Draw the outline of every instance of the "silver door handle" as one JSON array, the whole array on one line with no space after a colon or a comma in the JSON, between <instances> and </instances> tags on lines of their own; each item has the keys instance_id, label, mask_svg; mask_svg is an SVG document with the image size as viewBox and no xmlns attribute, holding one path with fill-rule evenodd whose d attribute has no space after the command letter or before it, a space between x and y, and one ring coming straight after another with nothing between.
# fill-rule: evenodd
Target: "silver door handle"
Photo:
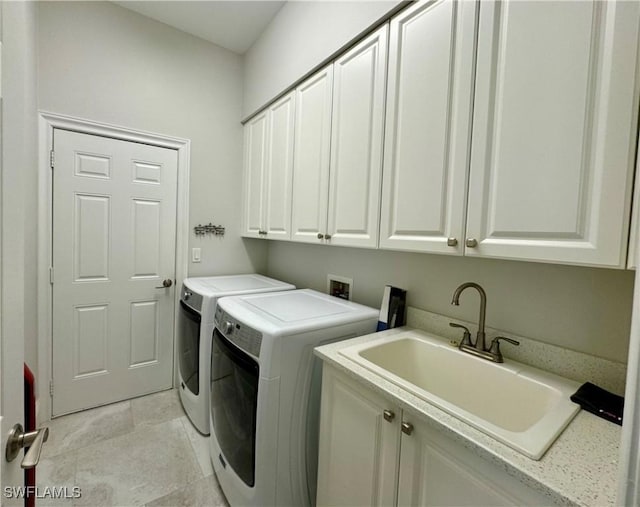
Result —
<instances>
[{"instance_id":1,"label":"silver door handle","mask_svg":"<svg viewBox=\"0 0 640 507\"><path fill-rule=\"evenodd\" d=\"M168 288L172 286L173 282L171 279L166 279L162 281L162 286L157 286L154 288L158 289L161 289Z\"/></svg>"},{"instance_id":2,"label":"silver door handle","mask_svg":"<svg viewBox=\"0 0 640 507\"><path fill-rule=\"evenodd\" d=\"M12 428L7 441L5 456L7 461L10 462L16 458L20 450L25 447L30 447L21 463L21 468L26 469L30 469L36 467L39 461L43 444L48 440L49 432L49 427L43 427L31 432L24 432L22 425L18 423Z\"/></svg>"}]
</instances>

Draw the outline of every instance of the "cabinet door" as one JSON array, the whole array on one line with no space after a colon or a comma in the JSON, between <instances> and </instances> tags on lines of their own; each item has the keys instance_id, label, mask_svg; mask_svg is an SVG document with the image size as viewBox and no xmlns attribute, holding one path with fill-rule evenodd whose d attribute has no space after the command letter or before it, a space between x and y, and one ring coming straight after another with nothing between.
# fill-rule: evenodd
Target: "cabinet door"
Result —
<instances>
[{"instance_id":1,"label":"cabinet door","mask_svg":"<svg viewBox=\"0 0 640 507\"><path fill-rule=\"evenodd\" d=\"M264 194L264 229L266 239L282 239L286 240L290 238L292 187L292 181L294 133L295 94L292 92L268 108L268 162L265 169Z\"/></svg>"},{"instance_id":2,"label":"cabinet door","mask_svg":"<svg viewBox=\"0 0 640 507\"><path fill-rule=\"evenodd\" d=\"M624 265L629 221L629 209L637 110L636 64L640 2L604 2L595 0L575 2L554 1L540 2L505 1L481 3L468 210L467 235L478 246L467 248L464 254L552 262L561 262L618 267Z\"/></svg>"},{"instance_id":3,"label":"cabinet door","mask_svg":"<svg viewBox=\"0 0 640 507\"><path fill-rule=\"evenodd\" d=\"M462 255L467 191L468 158L471 135L471 112L473 91L476 21L479 3L466 1L436 0L417 4L391 20L381 222L380 227L380 247L397 250L409 250Z\"/></svg>"},{"instance_id":4,"label":"cabinet door","mask_svg":"<svg viewBox=\"0 0 640 507\"><path fill-rule=\"evenodd\" d=\"M453 440L430 427L427 423L412 417L406 411L403 417L414 426L410 435L402 434L399 471L398 506L454 506L458 507L505 506L549 505L553 502L549 498L523 484L492 463L486 461Z\"/></svg>"},{"instance_id":5,"label":"cabinet door","mask_svg":"<svg viewBox=\"0 0 640 507\"><path fill-rule=\"evenodd\" d=\"M295 141L293 175L292 228L292 240L315 243L324 242L324 234L326 234L327 202L329 174L331 120L331 107L333 72L331 65L310 78L296 89Z\"/></svg>"},{"instance_id":6,"label":"cabinet door","mask_svg":"<svg viewBox=\"0 0 640 507\"><path fill-rule=\"evenodd\" d=\"M385 25L335 61L334 66L334 82L331 142L331 160L328 214L328 229L330 244L369 247L377 247L382 157L388 25Z\"/></svg>"},{"instance_id":7,"label":"cabinet door","mask_svg":"<svg viewBox=\"0 0 640 507\"><path fill-rule=\"evenodd\" d=\"M267 111L263 111L244 125L244 183L245 187L244 196L244 219L243 236L250 237L260 237L263 230L263 187L265 175L265 168L267 157L267 148L268 130Z\"/></svg>"},{"instance_id":8,"label":"cabinet door","mask_svg":"<svg viewBox=\"0 0 640 507\"><path fill-rule=\"evenodd\" d=\"M639 233L638 229L640 226L640 140L639 140L636 163L635 182L632 206L631 222L627 262L627 269L637 269L637 262Z\"/></svg>"},{"instance_id":9,"label":"cabinet door","mask_svg":"<svg viewBox=\"0 0 640 507\"><path fill-rule=\"evenodd\" d=\"M399 448L399 422L401 415L399 409L369 390L361 387L349 378L325 364L323 370L318 471L317 505L390 506L396 503L397 464ZM385 409L395 414L391 421L384 420Z\"/></svg>"}]
</instances>

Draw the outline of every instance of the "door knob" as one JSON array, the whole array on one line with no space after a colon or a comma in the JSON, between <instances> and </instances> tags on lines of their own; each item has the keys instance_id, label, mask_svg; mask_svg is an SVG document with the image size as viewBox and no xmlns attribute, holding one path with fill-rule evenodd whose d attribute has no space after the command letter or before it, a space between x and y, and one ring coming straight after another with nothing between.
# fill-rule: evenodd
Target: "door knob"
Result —
<instances>
[{"instance_id":1,"label":"door knob","mask_svg":"<svg viewBox=\"0 0 640 507\"><path fill-rule=\"evenodd\" d=\"M17 422L10 432L7 442L5 456L7 461L10 462L16 458L20 450L25 447L30 447L21 463L21 468L26 469L34 468L39 462L42 446L48 439L49 431L49 427L43 427L31 432L24 432L22 425Z\"/></svg>"},{"instance_id":2,"label":"door knob","mask_svg":"<svg viewBox=\"0 0 640 507\"><path fill-rule=\"evenodd\" d=\"M323 239L324 237L325 236L321 233L317 233L317 238L319 239Z\"/></svg>"},{"instance_id":3,"label":"door knob","mask_svg":"<svg viewBox=\"0 0 640 507\"><path fill-rule=\"evenodd\" d=\"M162 286L157 286L154 288L158 289L162 289L171 287L173 285L173 281L170 279L166 279L162 281Z\"/></svg>"}]
</instances>

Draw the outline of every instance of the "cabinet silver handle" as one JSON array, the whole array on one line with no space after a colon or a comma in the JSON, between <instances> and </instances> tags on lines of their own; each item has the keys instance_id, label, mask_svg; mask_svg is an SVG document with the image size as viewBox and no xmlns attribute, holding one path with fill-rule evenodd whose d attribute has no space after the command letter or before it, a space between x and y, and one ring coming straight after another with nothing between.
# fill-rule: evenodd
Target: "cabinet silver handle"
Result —
<instances>
[{"instance_id":1,"label":"cabinet silver handle","mask_svg":"<svg viewBox=\"0 0 640 507\"><path fill-rule=\"evenodd\" d=\"M454 247L458 245L458 241L457 238L453 237L449 237L447 240L447 246Z\"/></svg>"},{"instance_id":2,"label":"cabinet silver handle","mask_svg":"<svg viewBox=\"0 0 640 507\"><path fill-rule=\"evenodd\" d=\"M331 235L327 234L325 234L324 237L324 239L329 240L331 239Z\"/></svg>"},{"instance_id":3,"label":"cabinet silver handle","mask_svg":"<svg viewBox=\"0 0 640 507\"><path fill-rule=\"evenodd\" d=\"M466 240L466 246L470 248L474 248L476 247L478 243L476 239L474 238L469 238L467 239Z\"/></svg>"},{"instance_id":4,"label":"cabinet silver handle","mask_svg":"<svg viewBox=\"0 0 640 507\"><path fill-rule=\"evenodd\" d=\"M411 423L405 422L403 421L401 425L402 432L408 435L411 435L414 429L414 427Z\"/></svg>"},{"instance_id":5,"label":"cabinet silver handle","mask_svg":"<svg viewBox=\"0 0 640 507\"><path fill-rule=\"evenodd\" d=\"M384 410L383 412L383 416L386 421L391 422L392 422L395 417L395 413L393 411L389 410Z\"/></svg>"},{"instance_id":6,"label":"cabinet silver handle","mask_svg":"<svg viewBox=\"0 0 640 507\"><path fill-rule=\"evenodd\" d=\"M5 458L9 462L16 458L20 450L25 447L30 447L21 463L21 468L26 469L34 468L39 462L42 446L48 439L49 433L49 427L43 427L31 432L24 432L23 428L18 422L12 429L8 437L5 454Z\"/></svg>"},{"instance_id":7,"label":"cabinet silver handle","mask_svg":"<svg viewBox=\"0 0 640 507\"><path fill-rule=\"evenodd\" d=\"M318 239L323 239L324 237L325 236L321 233L318 233L317 236Z\"/></svg>"}]
</instances>

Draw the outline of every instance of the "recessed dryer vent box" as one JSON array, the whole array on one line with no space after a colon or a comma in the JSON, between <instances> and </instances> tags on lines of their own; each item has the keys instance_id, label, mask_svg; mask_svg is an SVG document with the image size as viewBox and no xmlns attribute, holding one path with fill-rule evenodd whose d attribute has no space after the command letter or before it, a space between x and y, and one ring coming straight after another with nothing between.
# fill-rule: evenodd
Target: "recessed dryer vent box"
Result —
<instances>
[{"instance_id":1,"label":"recessed dryer vent box","mask_svg":"<svg viewBox=\"0 0 640 507\"><path fill-rule=\"evenodd\" d=\"M352 279L330 274L327 274L327 293L332 296L347 300L351 300L352 298L353 281Z\"/></svg>"}]
</instances>

